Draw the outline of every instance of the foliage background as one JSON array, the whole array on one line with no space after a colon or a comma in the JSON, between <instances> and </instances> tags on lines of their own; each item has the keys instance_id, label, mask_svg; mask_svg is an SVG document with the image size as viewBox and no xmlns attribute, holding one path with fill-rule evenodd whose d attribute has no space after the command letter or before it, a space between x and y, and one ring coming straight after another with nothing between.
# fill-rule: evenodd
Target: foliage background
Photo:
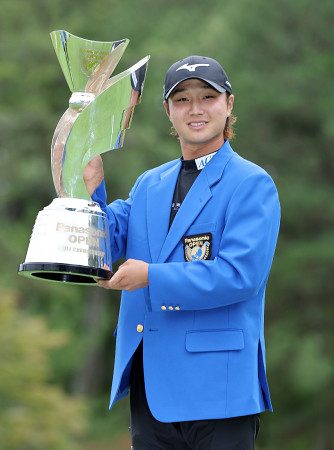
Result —
<instances>
[{"instance_id":1,"label":"foliage background","mask_svg":"<svg viewBox=\"0 0 334 450\"><path fill-rule=\"evenodd\" d=\"M0 209L1 216L0 259L0 447L6 449L129 449L128 404L124 399L108 414L108 393L112 375L114 344L113 333L118 312L119 294L88 287L64 286L17 277L17 265L23 261L36 214L55 197L50 168L50 145L52 134L67 104L70 95L48 36L51 30L64 29L83 38L106 41L128 37L131 41L117 70L122 71L147 54L151 55L142 104L136 110L124 149L104 155L104 159L109 199L126 197L134 181L144 170L179 156L178 144L168 134L169 124L162 107L162 85L166 70L176 60L191 54L203 54L221 61L231 80L236 98L237 134L232 146L238 153L264 167L273 177L279 190L282 208L281 232L267 292L266 320L267 368L275 414L263 414L261 431L257 443L257 450L328 450L334 447L334 434L332 425L334 397L333 273L334 265L333 141L334 135L333 95L334 53L334 3L330 0L272 0L207 0L203 2L168 0L101 0L92 1L2 0L0 11Z\"/></svg>"}]
</instances>

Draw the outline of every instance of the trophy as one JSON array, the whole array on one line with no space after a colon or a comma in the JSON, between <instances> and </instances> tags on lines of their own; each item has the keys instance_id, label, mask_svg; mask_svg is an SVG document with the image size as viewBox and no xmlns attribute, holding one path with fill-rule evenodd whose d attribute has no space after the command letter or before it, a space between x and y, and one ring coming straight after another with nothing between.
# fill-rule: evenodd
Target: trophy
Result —
<instances>
[{"instance_id":1,"label":"trophy","mask_svg":"<svg viewBox=\"0 0 334 450\"><path fill-rule=\"evenodd\" d=\"M74 284L95 285L98 278L110 279L113 273L105 267L112 268L108 219L97 203L90 198L83 180L84 169L92 158L109 150L122 148L126 130L130 127L134 106L140 102L149 58L148 55L130 68L119 74L111 77L129 42L128 38L112 42L101 42L82 39L62 30L51 32L51 39L61 67L72 94L69 101L69 107L61 118L56 128L51 145L51 164L53 180L57 195L51 204L38 213L31 236L25 262L19 266L19 274L28 277Z\"/></svg>"}]
</instances>

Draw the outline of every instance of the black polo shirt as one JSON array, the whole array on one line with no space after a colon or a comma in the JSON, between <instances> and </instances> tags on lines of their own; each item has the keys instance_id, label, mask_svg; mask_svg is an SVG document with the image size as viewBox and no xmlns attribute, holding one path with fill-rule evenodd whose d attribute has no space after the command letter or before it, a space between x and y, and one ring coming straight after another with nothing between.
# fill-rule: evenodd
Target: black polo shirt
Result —
<instances>
[{"instance_id":1,"label":"black polo shirt","mask_svg":"<svg viewBox=\"0 0 334 450\"><path fill-rule=\"evenodd\" d=\"M175 188L171 210L169 225L170 227L187 194L195 180L201 171L210 160L214 156L216 151L205 156L190 160L185 160L181 156L181 161L182 165L179 173Z\"/></svg>"}]
</instances>

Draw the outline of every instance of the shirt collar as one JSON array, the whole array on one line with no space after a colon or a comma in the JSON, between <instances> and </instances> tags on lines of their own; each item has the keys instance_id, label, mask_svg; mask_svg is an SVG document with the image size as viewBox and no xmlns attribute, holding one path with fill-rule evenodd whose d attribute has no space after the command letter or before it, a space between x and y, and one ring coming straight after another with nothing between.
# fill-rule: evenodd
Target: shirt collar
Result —
<instances>
[{"instance_id":1,"label":"shirt collar","mask_svg":"<svg viewBox=\"0 0 334 450\"><path fill-rule=\"evenodd\" d=\"M187 172L191 172L198 171L202 170L217 152L218 151L216 151L200 157L199 157L195 159L188 160L184 160L181 156L182 168Z\"/></svg>"}]
</instances>

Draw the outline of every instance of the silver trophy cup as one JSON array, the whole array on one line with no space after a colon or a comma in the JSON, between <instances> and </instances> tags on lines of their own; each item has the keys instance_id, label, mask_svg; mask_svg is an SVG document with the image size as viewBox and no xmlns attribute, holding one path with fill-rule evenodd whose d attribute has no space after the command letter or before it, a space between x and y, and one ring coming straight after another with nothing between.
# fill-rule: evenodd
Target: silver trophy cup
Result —
<instances>
[{"instance_id":1,"label":"silver trophy cup","mask_svg":"<svg viewBox=\"0 0 334 450\"><path fill-rule=\"evenodd\" d=\"M110 150L122 147L126 130L130 127L134 106L140 103L149 57L144 58L132 67L115 76L110 77L129 43L128 39L111 42L102 42L85 40L60 29L51 33L51 38L60 64L72 94L69 101L69 107L61 118L56 128L51 145L51 165L53 179L58 198L54 199L51 204L40 211L36 219L25 260L19 267L19 275L58 282L67 282L73 284L96 285L95 279L99 278L110 279L113 273L105 267L112 267L108 221L106 215L90 197L86 189L83 179L84 170L88 162L96 156Z\"/></svg>"}]
</instances>

